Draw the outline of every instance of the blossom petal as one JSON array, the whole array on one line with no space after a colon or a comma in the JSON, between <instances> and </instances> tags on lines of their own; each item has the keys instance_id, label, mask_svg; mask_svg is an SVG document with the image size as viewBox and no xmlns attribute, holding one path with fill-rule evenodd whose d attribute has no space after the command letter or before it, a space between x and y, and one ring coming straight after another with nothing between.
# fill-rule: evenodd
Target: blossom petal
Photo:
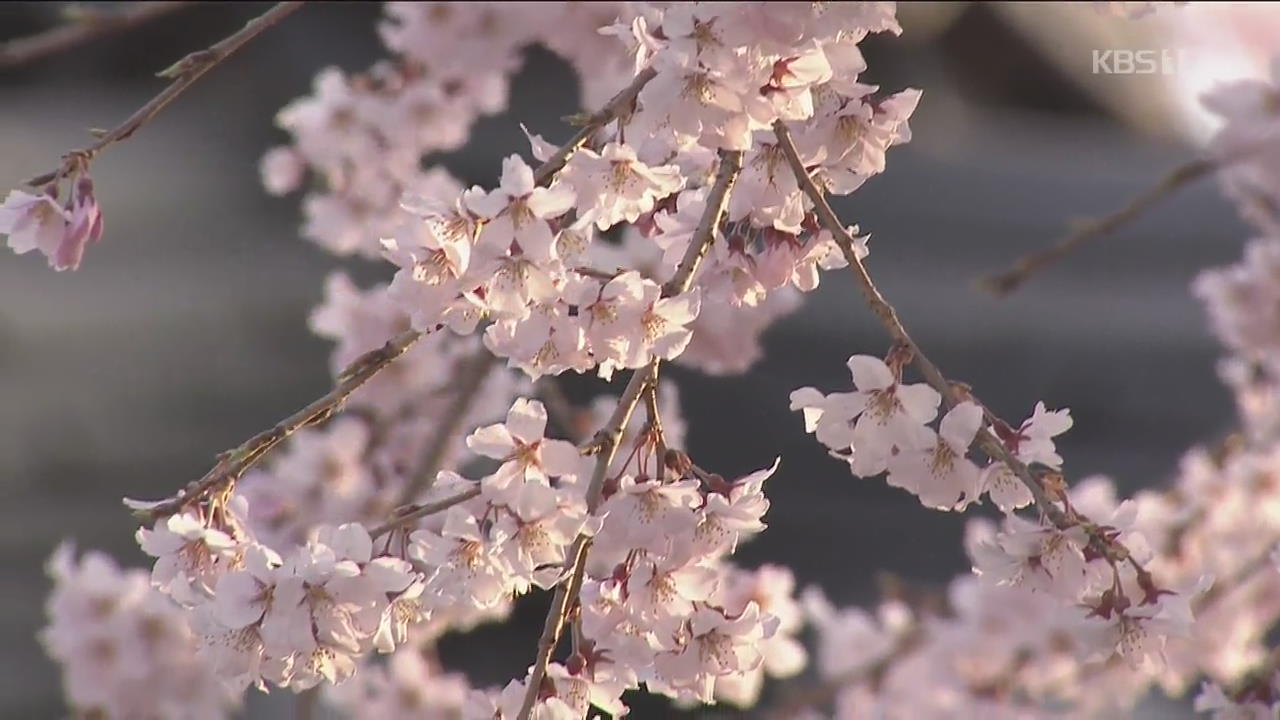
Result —
<instances>
[{"instance_id":1,"label":"blossom petal","mask_svg":"<svg viewBox=\"0 0 1280 720\"><path fill-rule=\"evenodd\" d=\"M856 387L862 391L886 388L894 383L894 376L886 364L881 359L868 355L854 355L848 359L847 364Z\"/></svg>"}]
</instances>

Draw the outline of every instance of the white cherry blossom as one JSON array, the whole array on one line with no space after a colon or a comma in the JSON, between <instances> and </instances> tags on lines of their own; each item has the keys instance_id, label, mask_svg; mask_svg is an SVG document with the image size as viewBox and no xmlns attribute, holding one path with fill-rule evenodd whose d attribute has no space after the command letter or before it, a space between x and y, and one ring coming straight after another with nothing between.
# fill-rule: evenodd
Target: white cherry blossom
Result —
<instances>
[{"instance_id":1,"label":"white cherry blossom","mask_svg":"<svg viewBox=\"0 0 1280 720\"><path fill-rule=\"evenodd\" d=\"M578 472L580 465L580 455L576 447L566 441L544 438L548 415L541 401L519 398L511 407L505 423L491 425L478 429L467 438L467 446L478 454L502 461L502 465L493 477L492 483L502 487L516 480L537 480L545 482L550 478Z\"/></svg>"},{"instance_id":2,"label":"white cherry blossom","mask_svg":"<svg viewBox=\"0 0 1280 720\"><path fill-rule=\"evenodd\" d=\"M479 242L490 252L502 252L513 246L536 263L555 259L554 232L546 221L564 214L573 204L575 194L572 188L564 184L558 184L549 189L535 186L533 171L517 154L504 159L501 184L498 188L484 195L475 194L467 198L468 208L487 220L480 234Z\"/></svg>"},{"instance_id":3,"label":"white cherry blossom","mask_svg":"<svg viewBox=\"0 0 1280 720\"><path fill-rule=\"evenodd\" d=\"M937 433L925 427L919 447L901 449L888 460L887 484L905 489L916 495L925 506L944 510L963 509L963 505L958 505L963 496L976 494L980 471L966 456L969 447L983 423L983 410L974 403L966 401L955 406L942 418Z\"/></svg>"}]
</instances>

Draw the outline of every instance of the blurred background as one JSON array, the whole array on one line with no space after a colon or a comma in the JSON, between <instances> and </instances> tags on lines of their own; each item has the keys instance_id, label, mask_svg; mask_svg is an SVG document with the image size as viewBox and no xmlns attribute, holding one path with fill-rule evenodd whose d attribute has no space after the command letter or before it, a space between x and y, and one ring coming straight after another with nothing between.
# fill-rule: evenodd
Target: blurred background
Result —
<instances>
[{"instance_id":1,"label":"blurred background","mask_svg":"<svg viewBox=\"0 0 1280 720\"><path fill-rule=\"evenodd\" d=\"M1192 155L1211 127L1193 99L1216 80L1264 74L1266 39L1280 37L1280 6L1221 3L1170 9L1131 21L1089 5L920 3L900 8L904 36L868 39L866 82L925 89L910 144L891 151L888 169L836 208L872 235L871 268L919 342L952 377L971 383L996 412L1014 421L1028 416L1036 400L1071 409L1077 425L1059 444L1071 478L1106 473L1126 492L1166 482L1187 446L1219 437L1232 424L1232 403L1214 375L1218 349L1187 286L1199 269L1235 260L1248 233L1210 179L1187 189L1114 236L1079 252L1004 301L979 291L976 278L1060 237L1073 219L1112 211ZM37 255L0 256L0 717L54 717L63 714L57 670L35 641L49 584L41 565L62 539L112 552L127 565L144 565L120 497L160 497L207 470L215 455L327 390L327 344L308 334L305 317L322 296L322 277L342 263L298 238L298 201L269 198L260 188L256 163L266 149L287 139L271 125L274 114L328 64L359 71L383 55L374 31L376 4L317 4L306 7L206 76L136 137L109 149L93 166L106 223L106 235L77 273L53 273ZM675 369L691 431L689 445L700 464L731 476L784 459L770 485L770 531L738 552L741 564L780 562L793 566L801 585L819 584L841 604L874 601L890 576L912 588L937 589L967 566L960 542L964 517L934 513L879 480L859 481L821 450L787 409L788 393L803 384L829 391L848 387L847 355L884 352L886 340L843 275L832 274L799 312L768 332L768 357L744 377L705 379ZM182 9L146 25L23 67L0 69L0 189L55 167L62 153L87 142L87 127L112 127L163 87L154 72L221 38L267 7L261 3L208 3ZM466 184L491 182L505 154L526 150L517 119L557 140L568 136L558 118L577 109L572 74L549 53L533 49L513 87L511 113L481 121L470 147L443 160ZM547 600L536 596L519 605L514 623L446 642L443 657L481 683L502 683L526 667ZM1188 48L1187 58L1170 75L1094 75L1092 50ZM61 23L60 3L0 3L0 42ZM350 263L365 281L389 277L388 265ZM270 716L285 698L254 699L253 716ZM1173 717L1179 708L1155 703L1150 716Z\"/></svg>"}]
</instances>

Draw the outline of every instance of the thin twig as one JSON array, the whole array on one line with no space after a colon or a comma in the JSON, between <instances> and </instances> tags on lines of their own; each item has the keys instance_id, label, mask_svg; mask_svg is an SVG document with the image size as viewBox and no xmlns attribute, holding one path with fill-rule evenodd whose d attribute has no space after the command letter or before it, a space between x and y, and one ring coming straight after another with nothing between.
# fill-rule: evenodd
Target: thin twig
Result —
<instances>
[{"instance_id":1,"label":"thin twig","mask_svg":"<svg viewBox=\"0 0 1280 720\"><path fill-rule=\"evenodd\" d=\"M486 348L482 346L473 358L462 361L464 367L459 377L454 378L456 393L448 407L444 410L442 422L435 428L432 441L425 450L414 474L401 493L398 505L409 503L430 489L443 465L451 445L462 430L463 422L472 403L482 387L496 361L496 357Z\"/></svg>"},{"instance_id":2,"label":"thin twig","mask_svg":"<svg viewBox=\"0 0 1280 720\"><path fill-rule=\"evenodd\" d=\"M380 347L357 358L338 376L336 384L327 394L233 449L220 454L217 463L201 478L191 483L171 497L157 502L140 502L126 499L125 503L142 522L150 522L179 512L189 504L214 493L239 479L250 467L299 429L323 422L337 413L348 396L405 352L426 333L410 329L399 334Z\"/></svg>"},{"instance_id":3,"label":"thin twig","mask_svg":"<svg viewBox=\"0 0 1280 720\"><path fill-rule=\"evenodd\" d=\"M856 279L866 301L895 342L911 351L913 363L930 385L939 392L948 411L966 399L979 405L988 418L996 417L969 392L948 381L938 368L923 352L910 336L893 307L878 290L856 250L854 240L830 206L822 190L817 187L800 158L785 123L778 121L774 124L775 133L800 186L813 203L820 222L834 237ZM1053 490L1061 495L1068 512L1054 504L1044 483L984 425L979 427L975 439L977 446L991 459L1002 463L1028 488L1041 514L1059 529L1082 527L1088 535L1090 546L1115 567L1116 562L1133 559L1129 549L1088 518L1071 508L1067 502L1064 490Z\"/></svg>"},{"instance_id":4,"label":"thin twig","mask_svg":"<svg viewBox=\"0 0 1280 720\"><path fill-rule=\"evenodd\" d=\"M149 122L171 102L207 72L220 63L253 38L300 8L303 2L281 2L248 22L243 28L206 49L191 53L157 74L161 77L174 79L172 83L114 128L101 134L96 142L84 148L70 151L63 156L63 164L58 169L28 180L27 185L38 186L52 182L90 161L107 146L126 139Z\"/></svg>"},{"instance_id":5,"label":"thin twig","mask_svg":"<svg viewBox=\"0 0 1280 720\"><path fill-rule=\"evenodd\" d=\"M1177 167L1153 186L1134 198L1122 208L1108 215L1080 223L1065 237L1053 245L1027 254L1015 261L1007 270L984 277L980 282L985 289L998 296L1008 295L1017 289L1033 275L1043 269L1056 263L1082 246L1112 233L1176 191L1209 174L1221 166L1217 161L1200 159Z\"/></svg>"},{"instance_id":6,"label":"thin twig","mask_svg":"<svg viewBox=\"0 0 1280 720\"><path fill-rule=\"evenodd\" d=\"M778 141L802 189L812 202L820 223L831 233L848 263L867 303L895 342L909 348L915 365L929 384L940 393L948 409L960 403L963 398L932 361L921 351L899 319L895 310L878 290L861 259L856 252L854 240L830 206L822 190L817 187L799 156L789 131L779 120L774 126ZM1059 527L1074 525L1062 510L1054 504L1041 484L1023 463L1011 454L1001 441L984 427L979 430L976 440L980 448L991 457L1004 463L1030 490L1039 509Z\"/></svg>"},{"instance_id":7,"label":"thin twig","mask_svg":"<svg viewBox=\"0 0 1280 720\"><path fill-rule=\"evenodd\" d=\"M395 512L392 518L380 525L370 530L370 537L375 539L398 527L426 516L440 512L456 505L474 498L480 495L482 489L478 486L436 502L402 507Z\"/></svg>"},{"instance_id":8,"label":"thin twig","mask_svg":"<svg viewBox=\"0 0 1280 720\"><path fill-rule=\"evenodd\" d=\"M0 44L0 69L7 69L20 66L76 47L94 40L137 27L179 9L196 4L192 2L132 2L117 10L105 10L95 7L75 8L76 15L69 21L35 34L10 40Z\"/></svg>"},{"instance_id":9,"label":"thin twig","mask_svg":"<svg viewBox=\"0 0 1280 720\"><path fill-rule=\"evenodd\" d=\"M567 142L562 146L534 172L535 184L542 185L563 168L572 154L592 137L599 129L624 113L634 101L641 90L657 73L652 67L646 67L637 74L629 85L614 96L598 111L587 117L581 129Z\"/></svg>"},{"instance_id":10,"label":"thin twig","mask_svg":"<svg viewBox=\"0 0 1280 720\"><path fill-rule=\"evenodd\" d=\"M558 585L539 640L537 653L517 720L528 720L537 701L540 688L553 652L559 641L574 600L578 597L584 580L586 559L591 542L590 536L579 535L570 552L571 562L568 580ZM742 167L743 153L721 151L720 166L714 183L708 194L702 218L690 242L690 246L671 281L664 286L663 297L670 297L687 292L698 267L713 242L727 206L730 194ZM660 360L656 358L643 368L633 373L618 403L606 424L597 434L598 453L586 496L588 511L594 513L602 502L605 479L616 453L622 434L643 394L656 380Z\"/></svg>"},{"instance_id":11,"label":"thin twig","mask_svg":"<svg viewBox=\"0 0 1280 720\"><path fill-rule=\"evenodd\" d=\"M645 395L646 410L649 422L648 429L651 434L655 447L654 451L657 461L656 477L660 480L665 480L666 474L666 441L660 414L658 399L658 391L660 384L659 374L655 369L655 376Z\"/></svg>"}]
</instances>

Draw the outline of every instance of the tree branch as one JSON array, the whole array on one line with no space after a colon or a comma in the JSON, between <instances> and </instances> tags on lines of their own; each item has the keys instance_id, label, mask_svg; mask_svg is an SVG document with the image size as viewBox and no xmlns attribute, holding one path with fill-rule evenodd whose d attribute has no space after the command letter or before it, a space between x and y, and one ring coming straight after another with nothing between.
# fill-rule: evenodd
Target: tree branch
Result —
<instances>
[{"instance_id":1,"label":"tree branch","mask_svg":"<svg viewBox=\"0 0 1280 720\"><path fill-rule=\"evenodd\" d=\"M781 120L773 125L778 141L801 188L812 202L821 225L831 233L845 258L867 303L893 340L911 350L914 364L928 383L940 393L948 409L960 403L963 398L936 366L922 351L910 336L898 317L896 311L878 290L861 259L856 253L854 240L830 206L822 190L817 187L799 156L789 131ZM984 427L979 430L976 440L980 448L991 457L1006 464L1031 492L1038 507L1056 526L1063 527L1074 525L1062 510L1052 502L1043 486L1024 464L1010 453L1003 443Z\"/></svg>"},{"instance_id":2,"label":"tree branch","mask_svg":"<svg viewBox=\"0 0 1280 720\"><path fill-rule=\"evenodd\" d=\"M371 530L370 534L371 538L375 539L398 527L423 517L440 512L460 503L465 502L480 495L482 489L478 486L464 491L442 500L429 504L406 506L398 509L389 520Z\"/></svg>"},{"instance_id":3,"label":"tree branch","mask_svg":"<svg viewBox=\"0 0 1280 720\"><path fill-rule=\"evenodd\" d=\"M985 289L998 296L1005 296L1016 290L1034 274L1058 262L1085 244L1099 239L1115 231L1178 190L1219 168L1219 162L1201 159L1177 167L1153 186L1134 198L1122 208L1108 215L1081 223L1068 235L1052 246L1026 254L1014 262L1007 270L984 277L980 282Z\"/></svg>"},{"instance_id":4,"label":"tree branch","mask_svg":"<svg viewBox=\"0 0 1280 720\"><path fill-rule=\"evenodd\" d=\"M191 53L157 74L161 77L173 79L172 83L116 127L101 134L96 142L84 148L70 151L63 156L63 163L60 168L27 181L27 185L38 186L53 182L87 163L109 145L126 139L149 122L169 104L207 72L220 63L253 38L300 8L303 2L281 2L249 22L240 30L206 49Z\"/></svg>"},{"instance_id":5,"label":"tree branch","mask_svg":"<svg viewBox=\"0 0 1280 720\"><path fill-rule=\"evenodd\" d=\"M563 582L558 586L539 641L537 653L517 720L528 720L537 701L540 688L552 654L559 641L574 600L578 597L584 579L586 558L591 542L590 536L579 535L570 552L572 560L567 583ZM705 209L685 255L671 280L664 286L663 297L669 297L687 292L692 284L692 277L714 241L717 229L727 207L729 195L742 167L743 153L739 151L721 151L720 166L714 183L707 196ZM586 496L588 511L593 514L602 502L605 479L616 453L622 434L643 394L656 380L660 360L656 358L643 368L633 373L618 403L606 424L597 434L596 443L599 448Z\"/></svg>"},{"instance_id":6,"label":"tree branch","mask_svg":"<svg viewBox=\"0 0 1280 720\"><path fill-rule=\"evenodd\" d=\"M152 522L181 511L189 504L223 489L240 478L249 468L299 429L324 422L338 412L344 402L353 392L404 353L426 333L410 329L399 334L380 347L357 358L338 376L336 384L330 392L266 430L257 434L234 449L221 453L215 466L203 476L164 501L146 502L125 499L124 503L133 510L136 517L143 522Z\"/></svg>"},{"instance_id":7,"label":"tree branch","mask_svg":"<svg viewBox=\"0 0 1280 720\"><path fill-rule=\"evenodd\" d=\"M664 481L666 476L666 440L659 409L658 392L660 382L658 370L655 369L653 380L644 395L649 423L648 430L652 435L655 447L654 453L657 461L657 467L656 476L659 481Z\"/></svg>"},{"instance_id":8,"label":"tree branch","mask_svg":"<svg viewBox=\"0 0 1280 720\"><path fill-rule=\"evenodd\" d=\"M76 16L69 21L39 33L10 40L0 44L0 70L17 67L71 49L88 42L137 27L175 11L195 4L188 2L133 2L118 10L112 11L91 7L75 8Z\"/></svg>"},{"instance_id":9,"label":"tree branch","mask_svg":"<svg viewBox=\"0 0 1280 720\"><path fill-rule=\"evenodd\" d=\"M657 74L653 67L646 67L637 74L629 85L614 96L598 111L588 116L582 128L567 142L562 146L535 171L535 184L542 185L562 169L574 152L591 138L600 128L620 116L634 101L643 87Z\"/></svg>"}]
</instances>

